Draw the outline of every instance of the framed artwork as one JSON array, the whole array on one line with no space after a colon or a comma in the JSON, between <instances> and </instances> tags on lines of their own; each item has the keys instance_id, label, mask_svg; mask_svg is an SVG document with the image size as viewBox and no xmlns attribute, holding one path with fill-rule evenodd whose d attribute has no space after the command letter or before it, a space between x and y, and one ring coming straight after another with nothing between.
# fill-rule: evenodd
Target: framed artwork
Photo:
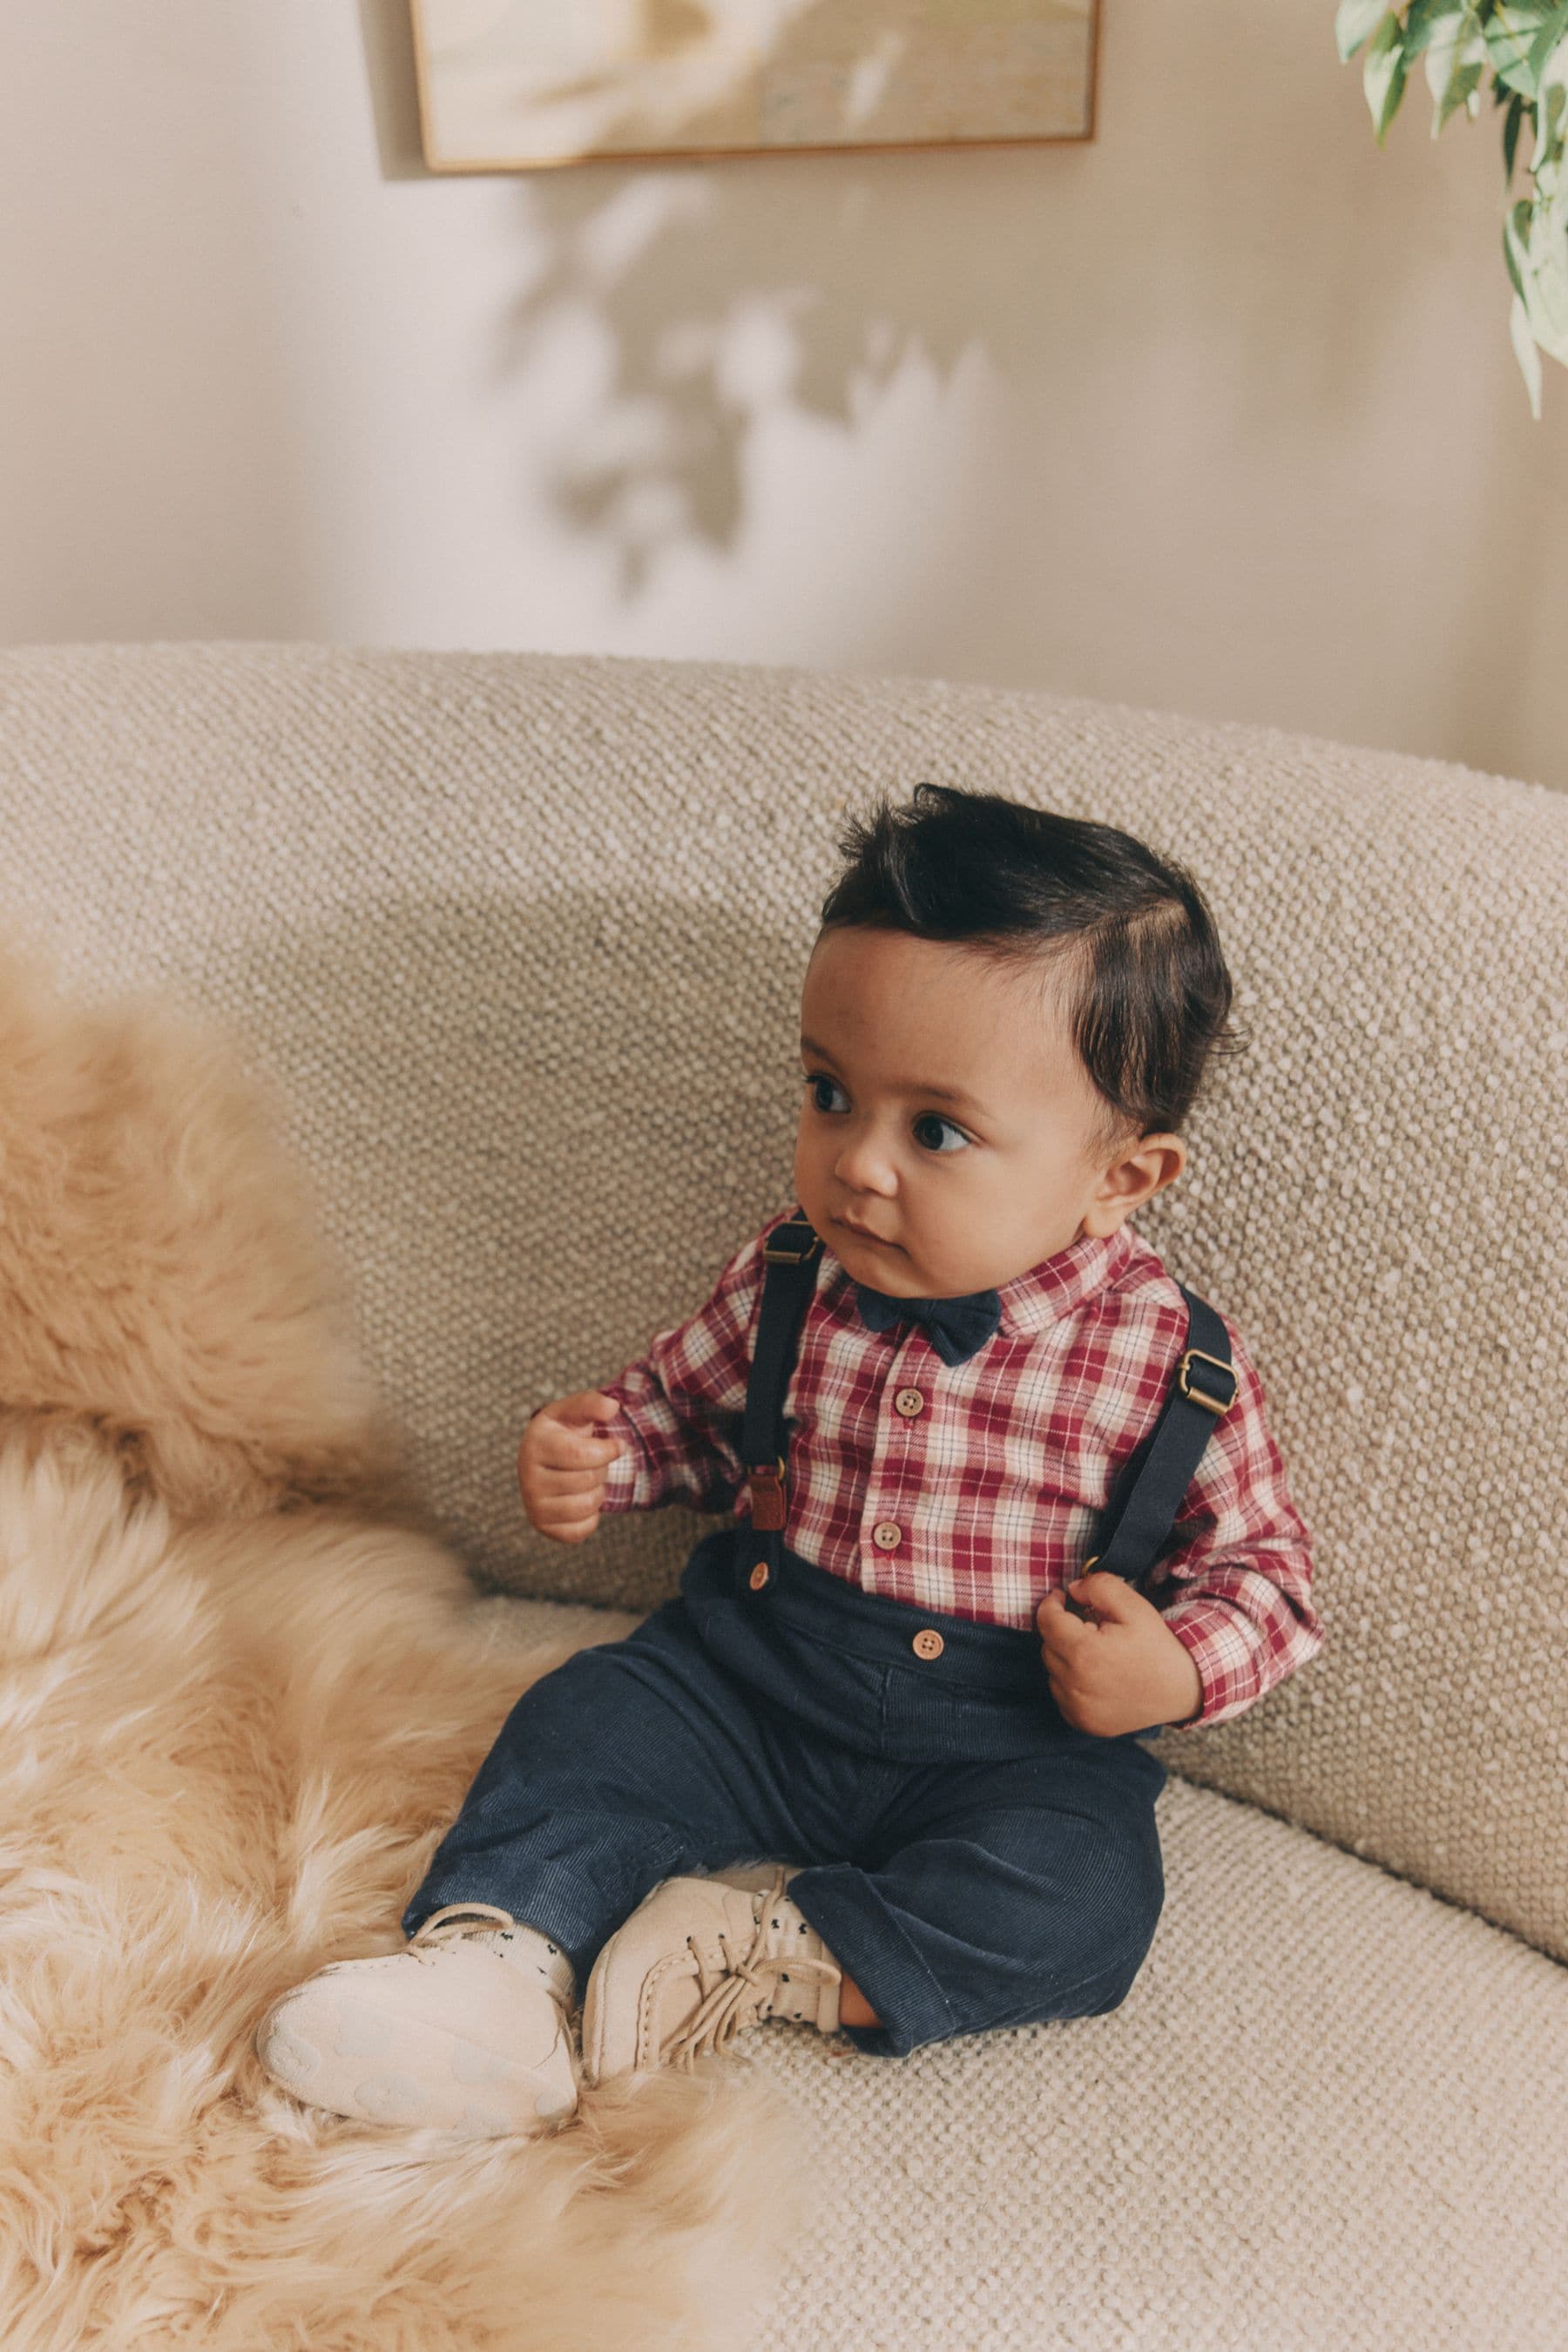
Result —
<instances>
[{"instance_id":1,"label":"framed artwork","mask_svg":"<svg viewBox=\"0 0 1568 2352\"><path fill-rule=\"evenodd\" d=\"M1099 0L412 0L425 160L437 172L541 169L592 161L940 146L1008 145L1091 138Z\"/></svg>"}]
</instances>

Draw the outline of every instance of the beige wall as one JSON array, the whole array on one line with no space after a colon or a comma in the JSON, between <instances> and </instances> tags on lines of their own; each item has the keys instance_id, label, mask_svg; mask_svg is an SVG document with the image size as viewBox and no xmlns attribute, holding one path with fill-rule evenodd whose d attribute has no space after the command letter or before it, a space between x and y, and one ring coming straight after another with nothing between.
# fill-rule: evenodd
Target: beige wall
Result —
<instances>
[{"instance_id":1,"label":"beige wall","mask_svg":"<svg viewBox=\"0 0 1568 2352\"><path fill-rule=\"evenodd\" d=\"M1097 143L1040 150L800 157L433 179L417 165L404 0L8 0L0 26L7 128L1 148L0 640L256 636L714 656L1028 683L1430 752L1568 786L1568 374L1548 364L1545 422L1533 425L1509 346L1493 118L1427 140L1424 86L1379 155L1353 75L1336 64L1329 0L1106 0Z\"/></svg>"}]
</instances>

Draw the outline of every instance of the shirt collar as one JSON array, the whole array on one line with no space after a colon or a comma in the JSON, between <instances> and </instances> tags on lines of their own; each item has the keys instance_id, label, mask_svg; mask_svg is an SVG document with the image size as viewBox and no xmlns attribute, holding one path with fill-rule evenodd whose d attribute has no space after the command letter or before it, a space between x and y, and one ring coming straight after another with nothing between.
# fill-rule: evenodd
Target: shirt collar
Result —
<instances>
[{"instance_id":1,"label":"shirt collar","mask_svg":"<svg viewBox=\"0 0 1568 2352\"><path fill-rule=\"evenodd\" d=\"M1001 1334L1011 1336L1037 1332L1118 1278L1140 1245L1138 1238L1125 1223L1109 1236L1083 1236L998 1286ZM851 1279L843 1265L825 1243L824 1264L832 1265L835 1276L847 1285ZM792 1213L804 1220L805 1212L796 1204Z\"/></svg>"},{"instance_id":2,"label":"shirt collar","mask_svg":"<svg viewBox=\"0 0 1568 2352\"><path fill-rule=\"evenodd\" d=\"M1084 1235L997 1287L1002 1317L999 1329L1005 1334L1031 1333L1042 1329L1117 1279L1138 1247L1136 1238L1125 1223L1107 1236Z\"/></svg>"}]
</instances>

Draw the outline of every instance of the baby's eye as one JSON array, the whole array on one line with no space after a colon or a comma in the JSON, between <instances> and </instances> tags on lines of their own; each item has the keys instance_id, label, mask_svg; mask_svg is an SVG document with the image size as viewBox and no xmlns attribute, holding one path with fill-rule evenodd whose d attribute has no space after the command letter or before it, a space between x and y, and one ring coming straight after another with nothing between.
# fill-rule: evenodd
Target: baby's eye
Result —
<instances>
[{"instance_id":1,"label":"baby's eye","mask_svg":"<svg viewBox=\"0 0 1568 2352\"><path fill-rule=\"evenodd\" d=\"M968 1144L970 1139L951 1120L939 1114L922 1114L913 1123L911 1131L915 1134L916 1139L927 1148L937 1152L950 1152L954 1149ZM955 1140L950 1143L940 1140L928 1144L921 1132L922 1129L945 1129Z\"/></svg>"},{"instance_id":2,"label":"baby's eye","mask_svg":"<svg viewBox=\"0 0 1568 2352\"><path fill-rule=\"evenodd\" d=\"M843 1092L836 1081L822 1074L808 1074L803 1081L807 1087L817 1089L826 1087L832 1091ZM815 1107L818 1111L827 1113L834 1108L830 1103L823 1101L819 1092L815 1097Z\"/></svg>"}]
</instances>

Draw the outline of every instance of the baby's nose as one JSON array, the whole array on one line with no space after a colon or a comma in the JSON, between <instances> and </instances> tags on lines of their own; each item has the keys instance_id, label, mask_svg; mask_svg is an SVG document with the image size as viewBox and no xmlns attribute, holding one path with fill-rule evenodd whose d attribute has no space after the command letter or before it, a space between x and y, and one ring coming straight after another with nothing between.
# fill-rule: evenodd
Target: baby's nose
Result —
<instances>
[{"instance_id":1,"label":"baby's nose","mask_svg":"<svg viewBox=\"0 0 1568 2352\"><path fill-rule=\"evenodd\" d=\"M891 1191L893 1182L892 1172L886 1154L868 1137L847 1140L840 1150L835 1167L835 1174L848 1191L886 1194Z\"/></svg>"}]
</instances>

